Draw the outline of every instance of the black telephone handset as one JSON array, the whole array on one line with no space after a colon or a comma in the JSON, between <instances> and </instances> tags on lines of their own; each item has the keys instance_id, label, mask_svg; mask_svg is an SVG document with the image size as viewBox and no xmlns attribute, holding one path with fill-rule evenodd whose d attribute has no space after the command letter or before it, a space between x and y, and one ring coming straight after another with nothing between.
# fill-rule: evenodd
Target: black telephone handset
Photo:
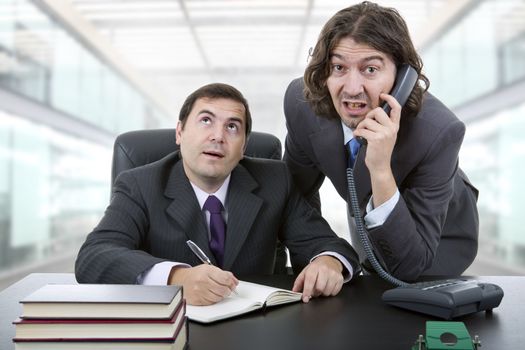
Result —
<instances>
[{"instance_id":1,"label":"black telephone handset","mask_svg":"<svg viewBox=\"0 0 525 350\"><path fill-rule=\"evenodd\" d=\"M356 231L368 260L379 276L397 287L383 293L382 299L385 303L402 308L442 318L449 319L485 310L491 310L499 305L503 297L503 290L497 285L461 278L410 284L397 279L388 273L379 262L376 257L369 239L360 210L357 192L356 192L352 168L347 168L347 174L348 188L350 201L348 219L351 220L352 212L355 219ZM418 72L408 64L403 64L398 71L395 85L390 94L403 106L413 90L418 78ZM388 115L391 109L386 102L383 108ZM357 138L361 145L366 144L366 138Z\"/></svg>"},{"instance_id":2,"label":"black telephone handset","mask_svg":"<svg viewBox=\"0 0 525 350\"><path fill-rule=\"evenodd\" d=\"M390 93L398 102L402 106L405 104L409 97L417 82L418 78L418 73L413 67L408 64L403 64L399 69L396 76L395 84ZM387 115L389 115L391 108L389 104L385 102L383 108Z\"/></svg>"},{"instance_id":3,"label":"black telephone handset","mask_svg":"<svg viewBox=\"0 0 525 350\"><path fill-rule=\"evenodd\" d=\"M398 70L394 86L389 94L394 97L402 107L405 104L416 84L418 79L418 74L416 70L408 64L402 64ZM389 104L385 102L382 108L388 116L390 114L391 108ZM358 142L362 145L368 144L367 143L366 139L361 137L357 137Z\"/></svg>"}]
</instances>

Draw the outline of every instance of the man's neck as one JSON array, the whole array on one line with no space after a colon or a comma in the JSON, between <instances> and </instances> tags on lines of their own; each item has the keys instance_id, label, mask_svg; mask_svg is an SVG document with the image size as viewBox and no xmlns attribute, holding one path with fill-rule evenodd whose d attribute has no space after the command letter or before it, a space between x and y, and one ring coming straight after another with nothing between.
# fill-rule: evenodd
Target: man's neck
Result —
<instances>
[{"instance_id":1,"label":"man's neck","mask_svg":"<svg viewBox=\"0 0 525 350\"><path fill-rule=\"evenodd\" d=\"M202 208L208 196L208 195L212 194L216 196L226 208L227 205L226 200L229 185L230 181L230 176L228 176L223 182L221 186L220 186L214 191L206 190L197 185L190 180L190 183L197 197L200 207Z\"/></svg>"},{"instance_id":2,"label":"man's neck","mask_svg":"<svg viewBox=\"0 0 525 350\"><path fill-rule=\"evenodd\" d=\"M226 179L222 179L222 180L214 182L212 182L194 181L190 180L191 183L203 191L209 194L212 194L218 191L223 184L225 180Z\"/></svg>"}]
</instances>

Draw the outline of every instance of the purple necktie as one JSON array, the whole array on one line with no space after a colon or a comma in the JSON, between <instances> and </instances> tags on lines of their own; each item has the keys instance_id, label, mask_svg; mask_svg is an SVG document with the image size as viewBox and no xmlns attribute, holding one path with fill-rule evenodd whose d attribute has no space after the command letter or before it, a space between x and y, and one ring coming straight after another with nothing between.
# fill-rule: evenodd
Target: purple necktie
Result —
<instances>
[{"instance_id":1,"label":"purple necktie","mask_svg":"<svg viewBox=\"0 0 525 350\"><path fill-rule=\"evenodd\" d=\"M360 145L356 138L352 138L347 144L348 149L349 153L348 160L348 166L349 168L353 168L357 154L359 150Z\"/></svg>"},{"instance_id":2,"label":"purple necktie","mask_svg":"<svg viewBox=\"0 0 525 350\"><path fill-rule=\"evenodd\" d=\"M222 204L218 198L214 196L209 196L205 203L203 209L210 211L210 222L209 226L211 235L210 245L210 249L215 257L219 267L222 267L223 263L224 250L226 227L224 220L221 213L223 209Z\"/></svg>"}]
</instances>

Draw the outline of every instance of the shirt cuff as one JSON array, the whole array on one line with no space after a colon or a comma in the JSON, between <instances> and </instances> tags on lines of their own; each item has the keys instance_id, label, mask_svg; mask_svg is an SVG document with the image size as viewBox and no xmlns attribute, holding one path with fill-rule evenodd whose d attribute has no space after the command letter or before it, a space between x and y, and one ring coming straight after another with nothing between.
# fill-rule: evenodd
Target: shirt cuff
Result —
<instances>
[{"instance_id":1,"label":"shirt cuff","mask_svg":"<svg viewBox=\"0 0 525 350\"><path fill-rule=\"evenodd\" d=\"M173 267L178 266L184 268L192 267L188 264L173 262L166 261L164 262L158 263L153 266L149 269L140 274L137 278L137 284L148 285L167 285L169 276Z\"/></svg>"},{"instance_id":2,"label":"shirt cuff","mask_svg":"<svg viewBox=\"0 0 525 350\"><path fill-rule=\"evenodd\" d=\"M367 213L364 219L366 227L369 229L382 225L386 220L395 207L399 200L400 195L399 190L396 190L395 194L387 201L382 204L376 208L373 207L373 197L370 198L366 208Z\"/></svg>"},{"instance_id":3,"label":"shirt cuff","mask_svg":"<svg viewBox=\"0 0 525 350\"><path fill-rule=\"evenodd\" d=\"M339 260L343 265L346 270L346 274L344 270L343 273L344 283L350 281L353 276L353 269L351 265L347 259L345 257L338 253L330 251L326 251L319 254L313 257L310 261L311 262L316 258L320 256L324 256L326 255L331 256Z\"/></svg>"}]
</instances>

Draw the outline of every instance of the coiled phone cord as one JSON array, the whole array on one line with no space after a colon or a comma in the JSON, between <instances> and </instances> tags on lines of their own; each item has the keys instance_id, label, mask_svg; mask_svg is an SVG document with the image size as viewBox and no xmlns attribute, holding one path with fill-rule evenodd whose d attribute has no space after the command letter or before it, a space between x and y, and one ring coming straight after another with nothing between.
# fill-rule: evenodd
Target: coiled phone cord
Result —
<instances>
[{"instance_id":1,"label":"coiled phone cord","mask_svg":"<svg viewBox=\"0 0 525 350\"><path fill-rule=\"evenodd\" d=\"M367 257L375 271L376 271L381 278L397 286L408 286L409 284L398 279L386 272L376 258L370 243L363 221L360 210L357 193L354 180L352 168L347 168L347 177L348 189L350 196L351 207L353 211L354 215L357 232ZM351 220L351 216L349 211L348 220Z\"/></svg>"}]
</instances>

